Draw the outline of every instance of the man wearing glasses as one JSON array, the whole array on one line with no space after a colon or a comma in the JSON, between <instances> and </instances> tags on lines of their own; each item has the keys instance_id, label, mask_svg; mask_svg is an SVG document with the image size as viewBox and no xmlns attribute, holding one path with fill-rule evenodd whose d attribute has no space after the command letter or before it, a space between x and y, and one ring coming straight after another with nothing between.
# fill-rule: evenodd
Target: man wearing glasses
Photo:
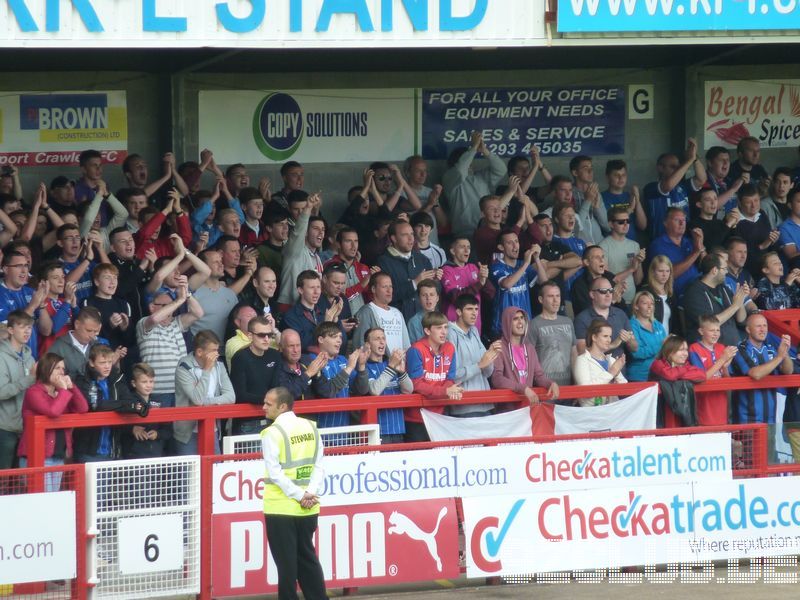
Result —
<instances>
[{"instance_id":1,"label":"man wearing glasses","mask_svg":"<svg viewBox=\"0 0 800 600\"><path fill-rule=\"evenodd\" d=\"M609 270L616 274L615 281L620 282L624 281L626 285L622 297L626 304L630 305L633 301L637 286L641 283L643 276L642 264L645 258L645 251L641 249L638 243L628 237L631 216L626 207L621 206L608 209L608 221L612 232L598 244L604 250Z\"/></svg>"},{"instance_id":2,"label":"man wearing glasses","mask_svg":"<svg viewBox=\"0 0 800 600\"><path fill-rule=\"evenodd\" d=\"M15 310L22 310L36 319L38 315L38 311L45 303L49 286L46 282L41 282L35 291L27 285L29 274L30 265L27 258L20 252L9 252L3 255L2 264L4 279L0 287L0 321L5 324L7 320L9 313ZM38 356L37 347L37 336L34 332L27 343L35 360Z\"/></svg>"},{"instance_id":3,"label":"man wearing glasses","mask_svg":"<svg viewBox=\"0 0 800 600\"><path fill-rule=\"evenodd\" d=\"M247 403L259 406L263 404L265 395L269 390L279 386L278 377L282 354L270 346L275 336L274 321L264 316L256 316L249 321L247 328L247 335L251 342L249 346L237 352L231 362L230 376L236 396L236 403ZM259 433L266 425L263 419L236 419L233 423L233 435Z\"/></svg>"},{"instance_id":4,"label":"man wearing glasses","mask_svg":"<svg viewBox=\"0 0 800 600\"><path fill-rule=\"evenodd\" d=\"M586 332L593 320L606 320L612 328L612 335L611 354L616 358L624 354L626 349L630 352L635 352L638 348L638 343L633 334L629 319L624 311L612 305L613 288L610 280L604 276L596 279L590 284L589 294L591 301L591 305L583 311L575 316L574 320L577 352L579 356L586 350Z\"/></svg>"},{"instance_id":5,"label":"man wearing glasses","mask_svg":"<svg viewBox=\"0 0 800 600\"><path fill-rule=\"evenodd\" d=\"M682 302L685 316L687 340L691 343L700 340L699 327L699 318L704 315L715 315L719 321L721 333L719 343L728 346L737 346L742 336L736 323L744 324L747 314L744 305L750 291L748 284L740 285L733 295L724 283L728 270L728 260L726 255L710 254L701 261L702 277L688 286Z\"/></svg>"}]
</instances>

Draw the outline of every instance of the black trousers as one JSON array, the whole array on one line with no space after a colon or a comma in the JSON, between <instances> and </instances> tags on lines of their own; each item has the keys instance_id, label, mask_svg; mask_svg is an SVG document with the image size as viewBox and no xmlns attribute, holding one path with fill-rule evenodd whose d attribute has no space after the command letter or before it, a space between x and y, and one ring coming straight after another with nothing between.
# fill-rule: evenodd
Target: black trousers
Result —
<instances>
[{"instance_id":1,"label":"black trousers","mask_svg":"<svg viewBox=\"0 0 800 600\"><path fill-rule=\"evenodd\" d=\"M298 600L296 585L298 581L306 600L329 600L326 592L323 573L313 545L313 535L317 528L317 515L302 517L282 515L265 515L266 529L268 544L278 570L278 600Z\"/></svg>"}]
</instances>

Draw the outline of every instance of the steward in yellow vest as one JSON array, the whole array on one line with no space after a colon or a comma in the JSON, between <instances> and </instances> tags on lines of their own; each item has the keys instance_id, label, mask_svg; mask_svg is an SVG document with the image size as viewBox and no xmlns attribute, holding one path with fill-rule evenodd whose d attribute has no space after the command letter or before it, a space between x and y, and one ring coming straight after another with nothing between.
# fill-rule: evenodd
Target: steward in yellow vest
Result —
<instances>
[{"instance_id":1,"label":"steward in yellow vest","mask_svg":"<svg viewBox=\"0 0 800 600\"><path fill-rule=\"evenodd\" d=\"M298 598L296 588L298 581L306 600L327 600L323 573L313 545L313 539L320 507L317 492L324 479L322 467L323 446L318 430L313 422L296 416L293 411L294 398L286 388L273 388L266 394L263 407L265 416L274 422L261 433L263 454L266 467L265 485L263 495L266 528L268 544L278 570L278 600L294 600Z\"/></svg>"}]
</instances>

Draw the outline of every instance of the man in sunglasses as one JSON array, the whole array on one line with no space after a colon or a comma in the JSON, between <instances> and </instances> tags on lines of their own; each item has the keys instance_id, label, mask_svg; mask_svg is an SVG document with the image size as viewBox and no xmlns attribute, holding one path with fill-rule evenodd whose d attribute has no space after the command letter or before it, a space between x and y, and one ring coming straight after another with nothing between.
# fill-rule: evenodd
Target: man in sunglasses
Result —
<instances>
[{"instance_id":1,"label":"man in sunglasses","mask_svg":"<svg viewBox=\"0 0 800 600\"><path fill-rule=\"evenodd\" d=\"M618 206L608 210L608 221L611 228L611 234L602 240L599 245L604 251L609 269L616 274L615 281L624 281L626 285L622 297L626 304L630 305L633 301L637 286L641 283L643 276L642 265L645 259L645 252L636 241L630 239L628 235L631 225L631 216L625 206Z\"/></svg>"},{"instance_id":2,"label":"man in sunglasses","mask_svg":"<svg viewBox=\"0 0 800 600\"><path fill-rule=\"evenodd\" d=\"M622 299L623 288L625 287L624 278L620 279L613 273L607 270L607 264L605 252L600 246L595 245L587 247L582 256L583 272L573 280L570 296L573 312L575 316L590 307L592 303L590 292L594 281L601 277L606 278L615 290L613 302L624 311L625 305Z\"/></svg>"},{"instance_id":3,"label":"man in sunglasses","mask_svg":"<svg viewBox=\"0 0 800 600\"><path fill-rule=\"evenodd\" d=\"M236 403L261 405L266 394L269 390L279 386L278 378L282 358L280 352L270 346L276 335L273 320L266 316L254 316L247 325L247 336L250 340L250 345L236 353L231 362L230 377L236 396ZM267 425L262 418L254 419L236 419L233 423L233 431L234 435L258 433Z\"/></svg>"},{"instance_id":4,"label":"man in sunglasses","mask_svg":"<svg viewBox=\"0 0 800 600\"><path fill-rule=\"evenodd\" d=\"M589 292L591 305L583 311L575 316L574 320L577 352L579 356L586 350L586 333L593 320L605 320L612 326L612 338L611 353L615 358L623 355L626 349L630 352L635 352L638 348L638 342L633 334L630 322L624 311L612 305L612 296L614 292L611 281L603 276L592 281Z\"/></svg>"}]
</instances>

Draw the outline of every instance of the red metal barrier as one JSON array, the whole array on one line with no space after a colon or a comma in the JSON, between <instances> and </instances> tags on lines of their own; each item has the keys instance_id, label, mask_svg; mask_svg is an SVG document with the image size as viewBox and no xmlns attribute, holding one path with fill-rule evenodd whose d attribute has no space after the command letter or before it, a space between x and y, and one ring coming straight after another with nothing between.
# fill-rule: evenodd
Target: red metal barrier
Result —
<instances>
[{"instance_id":1,"label":"red metal barrier","mask_svg":"<svg viewBox=\"0 0 800 600\"><path fill-rule=\"evenodd\" d=\"M84 469L83 465L64 465L60 466L0 470L0 497L41 493L46 493L46 481L52 481L57 477L59 482L54 491L75 491L76 557L76 575L74 579L60 582L39 582L13 585L13 591L0 580L0 596L7 596L10 591L14 597L33 597L45 599L68 598L75 600L85 600L88 592L86 554L88 535L86 524L86 490ZM13 519L14 515L4 515L5 519Z\"/></svg>"},{"instance_id":2,"label":"red metal barrier","mask_svg":"<svg viewBox=\"0 0 800 600\"><path fill-rule=\"evenodd\" d=\"M769 330L776 335L790 335L795 346L800 343L800 309L788 309L790 310L770 311L764 311L762 314L767 318L769 325Z\"/></svg>"},{"instance_id":3,"label":"red metal barrier","mask_svg":"<svg viewBox=\"0 0 800 600\"><path fill-rule=\"evenodd\" d=\"M109 412L63 415L57 418L30 416L26 418L24 432L29 453L28 462L31 467L44 465L45 430L128 425L195 420L198 425L198 450L201 455L214 454L214 426L216 420L221 419L263 416L262 410L257 406L240 404L235 405L200 407L165 408L153 410L146 418ZM373 396L299 401L294 407L297 414L315 414L340 411L357 412L361 414L361 423L377 423L378 410L390 408L421 408L454 404L478 404L489 403L523 406L528 399L509 390L493 390L482 392L467 392L459 402L446 399L426 399L418 394L387 396ZM757 382L747 377L736 377L716 379L694 386L697 393L703 392L793 387L800 387L800 375L768 376ZM610 395L627 396L653 385L652 381L637 383L561 387L559 399L572 399ZM548 400L546 389L536 388L541 399Z\"/></svg>"}]
</instances>

